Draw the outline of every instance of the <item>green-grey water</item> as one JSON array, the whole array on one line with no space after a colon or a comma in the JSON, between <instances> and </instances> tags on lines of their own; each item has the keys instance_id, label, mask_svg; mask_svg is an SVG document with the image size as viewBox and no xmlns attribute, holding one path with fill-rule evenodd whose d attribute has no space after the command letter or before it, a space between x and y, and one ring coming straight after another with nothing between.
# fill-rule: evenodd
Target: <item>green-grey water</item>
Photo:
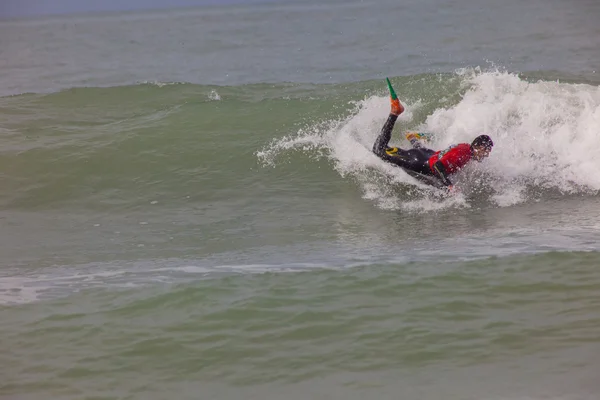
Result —
<instances>
[{"instance_id":1,"label":"green-grey water","mask_svg":"<svg viewBox=\"0 0 600 400\"><path fill-rule=\"evenodd\" d=\"M461 2L303 2L0 21L0 320L0 399L359 399L588 400L597 398L600 261L600 163L600 90L598 86L598 4L477 3ZM459 194L451 196L423 185L373 156L371 147L390 109L384 77L389 76L406 108L393 133L392 144L405 147L401 132L410 129L434 133L432 147L441 148L487 132L497 143L489 160L463 170L455 179Z\"/></svg>"},{"instance_id":2,"label":"green-grey water","mask_svg":"<svg viewBox=\"0 0 600 400\"><path fill-rule=\"evenodd\" d=\"M588 268L599 260L593 253L576 252L445 263L368 264L343 271L330 270L290 273L241 274L191 283L120 290L91 289L60 300L8 308L3 311L5 355L3 394L9 398L77 398L136 397L167 398L175 392L179 398L245 397L256 398L327 398L331 395L336 398L362 398L376 394L379 398L418 397L461 399L474 398L530 398L578 394L578 398L593 398L598 389L595 373L597 369L598 283L596 272Z\"/></svg>"}]
</instances>

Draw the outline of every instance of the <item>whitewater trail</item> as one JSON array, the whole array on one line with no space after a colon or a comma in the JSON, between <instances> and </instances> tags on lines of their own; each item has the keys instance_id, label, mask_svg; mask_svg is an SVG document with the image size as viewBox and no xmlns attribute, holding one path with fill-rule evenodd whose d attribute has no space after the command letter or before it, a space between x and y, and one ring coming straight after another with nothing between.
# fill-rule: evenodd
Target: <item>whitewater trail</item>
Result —
<instances>
[{"instance_id":1,"label":"whitewater trail","mask_svg":"<svg viewBox=\"0 0 600 400\"><path fill-rule=\"evenodd\" d=\"M456 73L462 81L462 99L453 106L435 109L416 129L435 134L429 147L441 149L455 143L471 142L474 137L483 133L490 135L496 143L491 156L482 163L472 163L454 177L461 194L449 197L414 180L398 168L380 160L370 150L388 114L389 101L387 96L373 95L352 103L353 109L347 117L337 120L322 121L283 138L276 140L256 154L264 164L276 165L277 156L283 152L293 150L300 151L312 157L326 157L333 161L334 167L342 177L352 176L360 186L364 197L382 208L429 211L443 208L469 206L468 196L484 192L489 193L488 200L498 206L508 206L531 200L531 192L547 191L594 194L600 189L600 112L600 88L591 85L543 81L529 82L515 74L497 71L483 72L467 68ZM402 133L412 123L415 112L425 105L422 100L408 102L402 99L402 88L398 89L406 110L397 121L392 137L391 146L408 147Z\"/></svg>"}]
</instances>

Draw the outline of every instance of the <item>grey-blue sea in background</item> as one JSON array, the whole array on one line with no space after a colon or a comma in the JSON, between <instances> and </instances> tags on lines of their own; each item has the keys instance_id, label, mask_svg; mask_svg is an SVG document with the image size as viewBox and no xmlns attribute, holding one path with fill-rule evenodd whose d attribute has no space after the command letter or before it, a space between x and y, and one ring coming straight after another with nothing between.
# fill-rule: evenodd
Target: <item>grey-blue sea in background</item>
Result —
<instances>
[{"instance_id":1,"label":"grey-blue sea in background","mask_svg":"<svg viewBox=\"0 0 600 400\"><path fill-rule=\"evenodd\" d=\"M0 399L239 399L594 400L600 396L600 3L591 0L561 1L312 1L0 20ZM390 109L384 78L389 76L406 108L394 131L392 144L403 147L406 129L433 133L431 147L442 148L487 132L496 143L490 158L456 175L457 195L450 196L420 183L378 159L369 151Z\"/></svg>"}]
</instances>

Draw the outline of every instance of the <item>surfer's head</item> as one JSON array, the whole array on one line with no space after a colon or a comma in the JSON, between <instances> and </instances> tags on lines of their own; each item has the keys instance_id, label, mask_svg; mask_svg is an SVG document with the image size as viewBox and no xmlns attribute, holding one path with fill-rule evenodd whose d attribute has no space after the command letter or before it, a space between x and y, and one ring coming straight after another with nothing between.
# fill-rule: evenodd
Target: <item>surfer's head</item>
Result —
<instances>
[{"instance_id":1,"label":"surfer's head","mask_svg":"<svg viewBox=\"0 0 600 400\"><path fill-rule=\"evenodd\" d=\"M494 144L491 138L487 135L481 135L476 137L471 144L471 151L473 159L478 160L476 161L481 161L488 156L491 151Z\"/></svg>"}]
</instances>

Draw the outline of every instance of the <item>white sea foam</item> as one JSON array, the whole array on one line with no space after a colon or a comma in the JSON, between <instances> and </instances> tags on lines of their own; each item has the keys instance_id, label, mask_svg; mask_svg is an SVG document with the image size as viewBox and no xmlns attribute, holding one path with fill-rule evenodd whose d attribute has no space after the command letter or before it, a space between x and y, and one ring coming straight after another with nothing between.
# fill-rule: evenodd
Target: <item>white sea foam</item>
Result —
<instances>
[{"instance_id":1,"label":"white sea foam","mask_svg":"<svg viewBox=\"0 0 600 400\"><path fill-rule=\"evenodd\" d=\"M219 94L216 90L212 90L208 96L209 99L215 101L219 101L221 100L221 96Z\"/></svg>"},{"instance_id":2,"label":"white sea foam","mask_svg":"<svg viewBox=\"0 0 600 400\"><path fill-rule=\"evenodd\" d=\"M490 200L501 206L508 206L527 201L526 189L532 186L544 190L548 189L572 193L594 193L600 189L600 108L600 88L591 85L543 81L529 82L514 74L503 72L481 72L472 68L456 72L462 77L465 90L462 100L452 107L437 109L427 117L420 130L435 133L431 148L443 148L453 143L468 142L481 133L489 134L496 143L491 157L482 163L469 166L458 178L458 185L468 192L483 181L494 187ZM325 122L275 141L256 155L266 164L275 165L278 154L291 149L303 151L311 156L329 156L342 177L354 175L366 198L385 209L429 210L467 205L463 196L430 198L436 191L418 183L399 169L380 160L371 152L372 145L387 116L389 105L388 97L373 96L355 103L354 113L342 120ZM411 121L414 113L422 104L409 102L397 125ZM421 193L421 200L407 199L405 191L390 188L390 184ZM406 141L399 141L396 127L391 144L407 147Z\"/></svg>"},{"instance_id":3,"label":"white sea foam","mask_svg":"<svg viewBox=\"0 0 600 400\"><path fill-rule=\"evenodd\" d=\"M218 276L222 274L236 274L278 272L295 272L313 269L339 269L353 266L352 264L342 266L323 263L256 264L229 264L202 266L202 261L195 263L185 260L173 259L139 262L92 263L73 266L54 266L45 270L41 273L34 272L24 275L19 275L20 271L16 271L14 276L0 276L0 305L8 305L29 303L46 299L60 298L82 290L100 288L122 289L147 286L153 284L170 284L185 283L195 279L201 279L207 276Z\"/></svg>"},{"instance_id":4,"label":"white sea foam","mask_svg":"<svg viewBox=\"0 0 600 400\"><path fill-rule=\"evenodd\" d=\"M171 82L151 81L142 81L138 83L142 85L147 85L156 86L160 88L168 86L179 85L184 85L187 83L185 82L176 82L178 81Z\"/></svg>"},{"instance_id":5,"label":"white sea foam","mask_svg":"<svg viewBox=\"0 0 600 400\"><path fill-rule=\"evenodd\" d=\"M474 135L484 132L496 139L493 154L486 163L489 171L494 171L503 188L497 195L499 203L513 192L515 200L522 198L522 189L528 184L569 192L600 191L600 160L597 156L600 151L600 88L588 85L553 82L541 82L529 83L512 74L499 72L476 74L471 71L464 79L472 86L457 105L449 109L437 109L426 121L427 129L441 133L438 146L442 147L451 143L470 140Z\"/></svg>"}]
</instances>

